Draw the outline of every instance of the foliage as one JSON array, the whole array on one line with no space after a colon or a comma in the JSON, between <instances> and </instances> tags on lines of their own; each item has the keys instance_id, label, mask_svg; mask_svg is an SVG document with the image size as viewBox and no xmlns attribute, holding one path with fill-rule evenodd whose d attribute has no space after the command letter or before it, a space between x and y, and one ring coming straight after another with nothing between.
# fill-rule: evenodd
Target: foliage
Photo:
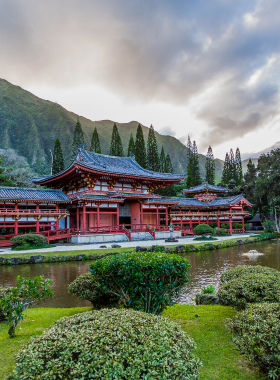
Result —
<instances>
[{"instance_id":1,"label":"foliage","mask_svg":"<svg viewBox=\"0 0 280 380\"><path fill-rule=\"evenodd\" d=\"M139 123L138 125L136 134L135 147L135 159L136 161L141 167L146 168L147 166L147 158L146 147L143 132L142 127Z\"/></svg>"},{"instance_id":2,"label":"foliage","mask_svg":"<svg viewBox=\"0 0 280 380\"><path fill-rule=\"evenodd\" d=\"M206 173L206 181L209 183L207 184L215 185L215 165L213 152L211 146L209 146L208 151L206 155L205 171Z\"/></svg>"},{"instance_id":3,"label":"foliage","mask_svg":"<svg viewBox=\"0 0 280 380\"><path fill-rule=\"evenodd\" d=\"M191 156L192 168L192 172L193 186L197 186L201 184L202 182L200 174L198 152L195 140L193 143L193 151L192 149L193 154Z\"/></svg>"},{"instance_id":4,"label":"foliage","mask_svg":"<svg viewBox=\"0 0 280 380\"><path fill-rule=\"evenodd\" d=\"M28 244L36 246L35 245L39 246L47 243L47 241L45 237L43 235L39 234L26 234L22 235L18 235L11 238L10 241L13 245L18 246L24 246Z\"/></svg>"},{"instance_id":5,"label":"foliage","mask_svg":"<svg viewBox=\"0 0 280 380\"><path fill-rule=\"evenodd\" d=\"M213 285L209 285L206 287L202 287L201 290L201 294L214 294L216 293L215 286Z\"/></svg>"},{"instance_id":6,"label":"foliage","mask_svg":"<svg viewBox=\"0 0 280 380\"><path fill-rule=\"evenodd\" d=\"M257 176L257 169L251 159L252 158L250 158L247 165L247 171L244 175L244 194L247 199L251 202L254 202L255 196L255 188Z\"/></svg>"},{"instance_id":7,"label":"foliage","mask_svg":"<svg viewBox=\"0 0 280 380\"><path fill-rule=\"evenodd\" d=\"M221 304L233 306L243 310L249 303L272 302L280 302L280 278L279 273L275 275L274 273L268 274L261 271L257 272L251 269L245 273L241 271L242 275L238 275L230 280L226 281L220 281L218 296Z\"/></svg>"},{"instance_id":8,"label":"foliage","mask_svg":"<svg viewBox=\"0 0 280 380\"><path fill-rule=\"evenodd\" d=\"M236 179L237 185L241 186L243 183L243 176L242 163L240 151L238 147L237 146L235 157L236 175Z\"/></svg>"},{"instance_id":9,"label":"foliage","mask_svg":"<svg viewBox=\"0 0 280 380\"><path fill-rule=\"evenodd\" d=\"M167 173L172 173L174 172L173 167L170 156L168 153L166 156L165 163L165 167L164 172Z\"/></svg>"},{"instance_id":10,"label":"foliage","mask_svg":"<svg viewBox=\"0 0 280 380\"><path fill-rule=\"evenodd\" d=\"M280 272L275 269L267 267L256 265L258 266L252 266L248 265L250 266L237 266L228 270L221 275L219 283L222 285L232 280L237 279L241 277L245 277L250 274L261 274L275 276L280 278Z\"/></svg>"},{"instance_id":11,"label":"foliage","mask_svg":"<svg viewBox=\"0 0 280 380\"><path fill-rule=\"evenodd\" d=\"M122 142L118 129L116 123L114 123L112 133L110 148L110 155L115 156L124 156L124 154Z\"/></svg>"},{"instance_id":12,"label":"foliage","mask_svg":"<svg viewBox=\"0 0 280 380\"><path fill-rule=\"evenodd\" d=\"M16 363L13 375L8 379L22 379L29 380L41 378L64 379L68 378L120 379L150 379L154 378L163 379L181 379L197 380L201 362L193 352L195 345L193 341L186 333L182 331L178 324L164 318L130 310L113 310L94 311L63 318L55 323L51 328L25 346L16 357Z\"/></svg>"},{"instance_id":13,"label":"foliage","mask_svg":"<svg viewBox=\"0 0 280 380\"><path fill-rule=\"evenodd\" d=\"M272 379L279 379L280 375L280 303L263 303L250 305L246 310L239 312L233 320L227 320L227 326L232 334L232 339L242 354L243 354L252 362L258 366Z\"/></svg>"},{"instance_id":14,"label":"foliage","mask_svg":"<svg viewBox=\"0 0 280 380\"><path fill-rule=\"evenodd\" d=\"M55 141L53 157L52 170L52 174L54 174L58 173L64 169L64 159L62 150L59 138L57 137L56 141Z\"/></svg>"},{"instance_id":15,"label":"foliage","mask_svg":"<svg viewBox=\"0 0 280 380\"><path fill-rule=\"evenodd\" d=\"M194 234L196 235L200 235L204 236L207 235L211 235L213 234L213 230L209 225L205 224L199 224L201 225L197 225L194 229Z\"/></svg>"},{"instance_id":16,"label":"foliage","mask_svg":"<svg viewBox=\"0 0 280 380\"><path fill-rule=\"evenodd\" d=\"M128 146L127 155L128 157L135 155L135 144L133 136L133 135L131 132Z\"/></svg>"},{"instance_id":17,"label":"foliage","mask_svg":"<svg viewBox=\"0 0 280 380\"><path fill-rule=\"evenodd\" d=\"M84 134L82 129L81 124L78 117L74 131L72 146L72 159L74 159L76 157L78 149L79 148L83 145L85 144Z\"/></svg>"},{"instance_id":18,"label":"foliage","mask_svg":"<svg viewBox=\"0 0 280 380\"><path fill-rule=\"evenodd\" d=\"M96 127L95 127L92 135L90 149L88 149L92 152L99 153L100 155L101 151L101 148L99 138L98 132Z\"/></svg>"},{"instance_id":19,"label":"foliage","mask_svg":"<svg viewBox=\"0 0 280 380\"><path fill-rule=\"evenodd\" d=\"M57 245L45 243L43 244L35 245L27 243L26 244L19 246L12 246L12 251L32 250L38 249L49 248L55 247Z\"/></svg>"},{"instance_id":20,"label":"foliage","mask_svg":"<svg viewBox=\"0 0 280 380\"><path fill-rule=\"evenodd\" d=\"M274 221L273 221L269 219L265 220L262 224L266 231L264 232L273 232L274 230Z\"/></svg>"},{"instance_id":21,"label":"foliage","mask_svg":"<svg viewBox=\"0 0 280 380\"><path fill-rule=\"evenodd\" d=\"M7 323L9 327L8 333L11 337L15 335L15 330L19 322L23 319L23 315L24 311L33 306L37 303L42 301L49 297L52 297L54 294L52 290L48 287L52 280L44 279L44 276L39 276L32 279L27 277L25 278L17 276L16 288L10 288L10 292L0 302L0 306L7 319Z\"/></svg>"},{"instance_id":22,"label":"foliage","mask_svg":"<svg viewBox=\"0 0 280 380\"><path fill-rule=\"evenodd\" d=\"M10 287L6 288L2 288L1 286L0 291L0 302L4 299L11 293L11 289ZM0 322L6 320L7 320L7 316L6 315L3 311L2 307L0 305Z\"/></svg>"},{"instance_id":23,"label":"foliage","mask_svg":"<svg viewBox=\"0 0 280 380\"><path fill-rule=\"evenodd\" d=\"M147 143L147 168L150 170L154 171L159 172L160 168L160 163L158 149L156 137L154 129L152 125L151 124L149 131Z\"/></svg>"},{"instance_id":24,"label":"foliage","mask_svg":"<svg viewBox=\"0 0 280 380\"><path fill-rule=\"evenodd\" d=\"M162 147L161 152L159 160L160 165L159 170L160 172L165 173L166 171L165 172L166 166L166 159L163 144Z\"/></svg>"},{"instance_id":25,"label":"foliage","mask_svg":"<svg viewBox=\"0 0 280 380\"><path fill-rule=\"evenodd\" d=\"M229 182L231 178L230 161L230 159L227 151L225 158L223 170L222 175L221 182L225 185L227 185Z\"/></svg>"},{"instance_id":26,"label":"foliage","mask_svg":"<svg viewBox=\"0 0 280 380\"><path fill-rule=\"evenodd\" d=\"M68 292L78 297L78 298L90 301L95 309L103 307L112 307L116 306L119 302L119 298L114 295L106 293L101 289L100 284L98 280L98 276L94 275L90 272L83 274L76 278L68 287Z\"/></svg>"},{"instance_id":27,"label":"foliage","mask_svg":"<svg viewBox=\"0 0 280 380\"><path fill-rule=\"evenodd\" d=\"M5 168L4 168L0 166L0 179L0 186L16 186L16 183L9 179L7 174L5 174ZM3 162L3 157L0 157L0 164L1 166L2 160Z\"/></svg>"},{"instance_id":28,"label":"foliage","mask_svg":"<svg viewBox=\"0 0 280 380\"><path fill-rule=\"evenodd\" d=\"M201 237L201 238L199 237L197 238L192 239L195 241L211 241L218 240L217 238L209 237Z\"/></svg>"},{"instance_id":29,"label":"foliage","mask_svg":"<svg viewBox=\"0 0 280 380\"><path fill-rule=\"evenodd\" d=\"M100 288L104 293L118 296L124 303L125 307L129 307L134 309L156 314L160 314L166 306L173 304L173 299L179 295L183 287L188 281L188 274L190 267L189 261L177 255L162 253L158 253L144 252L140 254L134 253L124 253L114 256L109 256L102 259L98 260L90 265L91 272L99 278Z\"/></svg>"},{"instance_id":30,"label":"foliage","mask_svg":"<svg viewBox=\"0 0 280 380\"><path fill-rule=\"evenodd\" d=\"M214 231L214 235L219 236L230 236L230 234L226 232L226 229L224 228L215 228Z\"/></svg>"}]
</instances>

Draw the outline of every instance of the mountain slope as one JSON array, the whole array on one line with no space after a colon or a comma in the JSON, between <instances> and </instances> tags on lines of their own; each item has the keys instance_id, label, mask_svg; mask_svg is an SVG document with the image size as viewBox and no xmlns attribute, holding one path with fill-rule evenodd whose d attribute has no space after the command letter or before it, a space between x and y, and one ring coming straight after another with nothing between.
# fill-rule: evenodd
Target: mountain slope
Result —
<instances>
[{"instance_id":1,"label":"mountain slope","mask_svg":"<svg viewBox=\"0 0 280 380\"><path fill-rule=\"evenodd\" d=\"M0 79L0 148L5 149L12 148L27 159L28 162L34 170L40 173L48 173L50 167L51 155L56 137L59 137L67 164L69 163L71 154L71 147L74 129L78 115L67 110L58 104L38 98L34 95L18 86L13 85L5 80ZM170 154L175 173L186 173L187 169L186 165L187 159L187 147L174 137L162 135L156 132L157 141L160 150L162 144L166 153ZM89 148L91 136L95 126L97 127L100 139L102 153L109 154L112 130L114 122L109 120L96 121L92 121L81 116L79 117L84 132L87 145ZM131 131L135 137L137 127L139 123L135 120L128 123L116 123L118 127L126 154ZM219 160L215 160L216 168L216 176L218 180L221 176L223 165L223 161ZM202 178L205 176L205 156L199 154L199 161ZM149 128L143 126L143 131L146 142Z\"/></svg>"}]
</instances>

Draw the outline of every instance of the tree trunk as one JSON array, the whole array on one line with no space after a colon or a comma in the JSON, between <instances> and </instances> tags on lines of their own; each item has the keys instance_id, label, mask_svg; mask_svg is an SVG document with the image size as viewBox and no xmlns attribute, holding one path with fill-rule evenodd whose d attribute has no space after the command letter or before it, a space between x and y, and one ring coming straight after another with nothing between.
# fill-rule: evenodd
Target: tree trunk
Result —
<instances>
[{"instance_id":1,"label":"tree trunk","mask_svg":"<svg viewBox=\"0 0 280 380\"><path fill-rule=\"evenodd\" d=\"M15 326L10 326L9 330L8 331L9 336L10 334L10 337L14 337L15 335Z\"/></svg>"},{"instance_id":2,"label":"tree trunk","mask_svg":"<svg viewBox=\"0 0 280 380\"><path fill-rule=\"evenodd\" d=\"M279 233L279 227L277 221L277 214L276 207L274 208L275 212L275 223L277 232Z\"/></svg>"}]
</instances>

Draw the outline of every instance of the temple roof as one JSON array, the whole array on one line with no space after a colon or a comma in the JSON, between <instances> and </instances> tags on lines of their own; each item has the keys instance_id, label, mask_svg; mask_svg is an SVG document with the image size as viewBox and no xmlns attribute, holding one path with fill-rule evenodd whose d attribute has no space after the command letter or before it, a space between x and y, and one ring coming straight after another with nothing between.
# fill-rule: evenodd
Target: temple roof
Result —
<instances>
[{"instance_id":1,"label":"temple roof","mask_svg":"<svg viewBox=\"0 0 280 380\"><path fill-rule=\"evenodd\" d=\"M129 197L144 198L150 198L152 197L158 199L156 198L160 198L160 195L153 195L144 193L128 192L110 191L108 191L107 194L112 197L119 196Z\"/></svg>"},{"instance_id":2,"label":"temple roof","mask_svg":"<svg viewBox=\"0 0 280 380\"><path fill-rule=\"evenodd\" d=\"M95 201L100 201L119 202L123 202L125 199L121 197L115 197L113 198L106 195L92 194L86 193L82 194L78 193L71 198L73 200L83 198L81 199L85 199Z\"/></svg>"},{"instance_id":3,"label":"temple roof","mask_svg":"<svg viewBox=\"0 0 280 380\"><path fill-rule=\"evenodd\" d=\"M74 161L65 169L57 174L45 176L38 178L32 178L32 181L35 183L45 182L46 180L53 179L68 171L73 165L78 164L86 169L87 168L102 173L121 174L129 176L146 178L167 180L180 180L184 179L187 175L183 174L161 173L149 170L143 168L135 161L134 157L124 157L112 156L90 152L82 148L78 148L78 153Z\"/></svg>"},{"instance_id":4,"label":"temple roof","mask_svg":"<svg viewBox=\"0 0 280 380\"><path fill-rule=\"evenodd\" d=\"M219 192L227 192L229 188L225 188L218 186L211 185L207 183L203 184L202 184L195 187L192 187L188 189L183 189L182 192L185 193L191 193L208 192L210 189L210 191Z\"/></svg>"},{"instance_id":5,"label":"temple roof","mask_svg":"<svg viewBox=\"0 0 280 380\"><path fill-rule=\"evenodd\" d=\"M63 203L71 201L69 197L62 192L63 191L59 189L53 190L55 189L44 189L28 188L6 187L0 187L0 200L10 200L33 201L57 202L63 202Z\"/></svg>"}]
</instances>

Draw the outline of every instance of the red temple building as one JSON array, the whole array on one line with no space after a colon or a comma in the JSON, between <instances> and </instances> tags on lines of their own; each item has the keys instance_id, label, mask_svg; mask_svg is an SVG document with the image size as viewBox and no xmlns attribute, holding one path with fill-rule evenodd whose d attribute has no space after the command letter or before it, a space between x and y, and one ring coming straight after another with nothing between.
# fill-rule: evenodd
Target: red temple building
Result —
<instances>
[{"instance_id":1,"label":"red temple building","mask_svg":"<svg viewBox=\"0 0 280 380\"><path fill-rule=\"evenodd\" d=\"M195 198L174 197L170 198L154 194L155 190L177 183L184 180L185 175L155 172L142 168L133 157L117 157L93 153L80 148L75 160L64 170L56 174L32 179L33 183L49 189L0 187L0 227L2 231L2 239L0 245L9 245L9 237L22 233L34 232L44 234L49 241L63 239L77 243L146 239L164 238L169 236L169 225L171 221L175 226L175 236L179 237L186 234L193 234L194 224L203 223L217 223L217 227L222 223L230 223L230 233L236 232L231 225L235 222L242 223L244 233L244 218L250 214L243 209L252 205L241 195L231 198L220 198L216 195L229 189L208 185L202 185L182 192Z\"/></svg>"}]
</instances>

